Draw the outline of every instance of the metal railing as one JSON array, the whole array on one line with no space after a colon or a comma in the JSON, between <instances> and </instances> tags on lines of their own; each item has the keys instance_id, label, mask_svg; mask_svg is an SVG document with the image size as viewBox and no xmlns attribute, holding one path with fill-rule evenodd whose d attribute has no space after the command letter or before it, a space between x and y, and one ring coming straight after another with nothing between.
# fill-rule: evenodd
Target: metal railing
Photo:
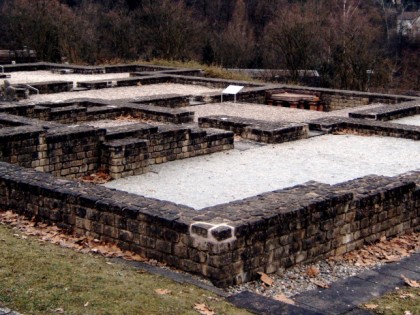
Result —
<instances>
[{"instance_id":1,"label":"metal railing","mask_svg":"<svg viewBox=\"0 0 420 315\"><path fill-rule=\"evenodd\" d=\"M28 84L24 84L26 85L22 85L27 88L28 88L28 89L36 92L38 96L40 94L39 89L37 89L32 86Z\"/></svg>"}]
</instances>

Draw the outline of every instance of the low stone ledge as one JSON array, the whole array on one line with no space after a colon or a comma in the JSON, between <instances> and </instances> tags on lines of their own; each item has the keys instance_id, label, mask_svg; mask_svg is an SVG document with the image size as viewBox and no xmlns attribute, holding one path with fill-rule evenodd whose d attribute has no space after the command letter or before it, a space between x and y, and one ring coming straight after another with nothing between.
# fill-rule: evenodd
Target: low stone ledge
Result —
<instances>
[{"instance_id":1,"label":"low stone ledge","mask_svg":"<svg viewBox=\"0 0 420 315\"><path fill-rule=\"evenodd\" d=\"M308 262L328 256L346 252L378 239L383 236L392 236L418 229L420 223L417 218L420 198L419 189L410 179L418 179L418 172L403 174L397 177L370 176L331 186L326 184L311 182L293 187L198 211L187 207L89 184L55 178L50 175L0 162L0 208L14 210L29 216L36 215L40 218L70 228L78 234L89 234L99 239L114 243L148 257L167 263L172 266L207 277L220 287L255 279L260 271L271 273L282 267L287 267L297 263Z\"/></svg>"},{"instance_id":2,"label":"low stone ledge","mask_svg":"<svg viewBox=\"0 0 420 315\"><path fill-rule=\"evenodd\" d=\"M326 132L354 131L362 134L386 136L416 140L420 140L420 127L416 126L397 124L386 122L361 119L334 117L330 117L328 118L323 118L311 121L309 124L310 129L315 130L320 130Z\"/></svg>"},{"instance_id":3,"label":"low stone ledge","mask_svg":"<svg viewBox=\"0 0 420 315\"><path fill-rule=\"evenodd\" d=\"M106 139L109 140L117 139L121 139L129 137L144 138L149 138L151 134L157 133L159 127L141 123L137 123L135 124L113 127L106 128Z\"/></svg>"},{"instance_id":4,"label":"low stone ledge","mask_svg":"<svg viewBox=\"0 0 420 315\"><path fill-rule=\"evenodd\" d=\"M141 117L147 119L151 119L157 121L168 122L176 124L187 123L192 122L194 117L194 112L187 110L180 109L176 108L168 108L156 106L139 104L126 104L125 109L126 107L127 111L135 117Z\"/></svg>"},{"instance_id":5,"label":"low stone ledge","mask_svg":"<svg viewBox=\"0 0 420 315\"><path fill-rule=\"evenodd\" d=\"M163 107L177 108L182 107L188 107L189 105L189 98L185 96L181 96L176 94L166 94L168 95L156 96L152 96L137 98L134 100L130 99L126 99L125 102L130 102L136 104L145 104Z\"/></svg>"},{"instance_id":6,"label":"low stone ledge","mask_svg":"<svg viewBox=\"0 0 420 315\"><path fill-rule=\"evenodd\" d=\"M150 141L132 138L130 139L123 139L104 142L101 147L101 169L109 174L111 178L116 179L134 175L138 175L148 172L149 158L148 150Z\"/></svg>"},{"instance_id":7,"label":"low stone ledge","mask_svg":"<svg viewBox=\"0 0 420 315\"><path fill-rule=\"evenodd\" d=\"M73 88L73 82L71 81L49 81L47 82L33 82L22 84L13 84L13 86L26 88L28 86L32 87L38 90L40 94L58 93L71 91ZM36 94L36 92L31 89L29 89L29 94Z\"/></svg>"},{"instance_id":8,"label":"low stone ledge","mask_svg":"<svg viewBox=\"0 0 420 315\"><path fill-rule=\"evenodd\" d=\"M44 132L44 129L39 127L33 126L20 126L14 127L16 126L12 127L8 127L2 128L0 130L0 141L4 143L2 144L7 144L8 141L13 141L39 137L40 134Z\"/></svg>"},{"instance_id":9,"label":"low stone ledge","mask_svg":"<svg viewBox=\"0 0 420 315\"><path fill-rule=\"evenodd\" d=\"M367 119L371 119L375 120L386 121L420 114L420 106L419 102L410 102L408 103L392 105L385 105L380 107L364 110L349 113L349 118Z\"/></svg>"},{"instance_id":10,"label":"low stone ledge","mask_svg":"<svg viewBox=\"0 0 420 315\"><path fill-rule=\"evenodd\" d=\"M106 130L88 126L80 125L76 125L78 126L73 126L69 127L65 126L62 127L52 128L47 131L46 138L46 142L54 142L70 140L77 139L82 139L86 137L92 136L99 137L105 136Z\"/></svg>"},{"instance_id":11,"label":"low stone ledge","mask_svg":"<svg viewBox=\"0 0 420 315\"><path fill-rule=\"evenodd\" d=\"M199 118L199 125L204 128L216 128L233 131L236 134L246 139L268 143L279 143L307 138L309 128L307 124L302 124L283 122L277 122L275 123L257 120L247 119L231 116L208 116Z\"/></svg>"}]
</instances>

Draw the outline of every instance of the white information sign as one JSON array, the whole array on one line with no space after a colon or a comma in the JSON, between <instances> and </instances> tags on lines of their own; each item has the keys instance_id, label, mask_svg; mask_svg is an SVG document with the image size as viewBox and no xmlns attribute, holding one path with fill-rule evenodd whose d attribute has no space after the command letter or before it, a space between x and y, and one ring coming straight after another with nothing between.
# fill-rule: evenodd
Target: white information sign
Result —
<instances>
[{"instance_id":1,"label":"white information sign","mask_svg":"<svg viewBox=\"0 0 420 315\"><path fill-rule=\"evenodd\" d=\"M222 91L221 98L221 102L223 102L223 94L235 95L234 96L234 102L236 102L236 96L244 87L245 86L229 85L227 88Z\"/></svg>"}]
</instances>

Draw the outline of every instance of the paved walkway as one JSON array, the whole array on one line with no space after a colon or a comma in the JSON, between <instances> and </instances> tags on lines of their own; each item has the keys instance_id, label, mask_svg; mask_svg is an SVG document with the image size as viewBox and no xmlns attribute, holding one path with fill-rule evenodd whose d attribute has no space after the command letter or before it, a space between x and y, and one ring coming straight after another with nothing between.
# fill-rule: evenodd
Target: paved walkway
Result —
<instances>
[{"instance_id":1,"label":"paved walkway","mask_svg":"<svg viewBox=\"0 0 420 315\"><path fill-rule=\"evenodd\" d=\"M397 263L388 264L374 270L368 270L354 277L352 277L333 283L329 289L320 289L308 291L292 297L296 304L295 306L290 305L249 292L243 292L228 298L230 302L239 307L245 308L254 313L259 314L303 314L308 315L317 314L340 315L338 314L355 315L373 314L366 310L359 308L359 306L373 299L383 295L405 285L401 275L416 281L420 281L420 253L418 253Z\"/></svg>"}]
</instances>

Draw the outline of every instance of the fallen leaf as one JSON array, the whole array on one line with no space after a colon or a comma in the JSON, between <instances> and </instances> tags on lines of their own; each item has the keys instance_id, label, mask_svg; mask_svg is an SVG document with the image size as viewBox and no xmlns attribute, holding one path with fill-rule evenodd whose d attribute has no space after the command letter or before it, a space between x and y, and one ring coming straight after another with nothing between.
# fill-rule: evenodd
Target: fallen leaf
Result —
<instances>
[{"instance_id":1,"label":"fallen leaf","mask_svg":"<svg viewBox=\"0 0 420 315\"><path fill-rule=\"evenodd\" d=\"M420 287L420 283L418 281L412 280L408 278L403 275L401 275L401 276L406 284L411 287L418 288Z\"/></svg>"},{"instance_id":2,"label":"fallen leaf","mask_svg":"<svg viewBox=\"0 0 420 315\"><path fill-rule=\"evenodd\" d=\"M209 308L206 304L197 304L199 303L195 304L194 309L198 311L201 315L215 315L215 312Z\"/></svg>"},{"instance_id":3,"label":"fallen leaf","mask_svg":"<svg viewBox=\"0 0 420 315\"><path fill-rule=\"evenodd\" d=\"M172 291L167 289L155 289L155 292L160 295L167 295L172 293Z\"/></svg>"},{"instance_id":4,"label":"fallen leaf","mask_svg":"<svg viewBox=\"0 0 420 315\"><path fill-rule=\"evenodd\" d=\"M414 315L409 311L405 311L404 314L405 315Z\"/></svg>"},{"instance_id":5,"label":"fallen leaf","mask_svg":"<svg viewBox=\"0 0 420 315\"><path fill-rule=\"evenodd\" d=\"M396 255L387 255L385 254L384 256L386 260L385 262L388 263L400 261L400 257Z\"/></svg>"},{"instance_id":6,"label":"fallen leaf","mask_svg":"<svg viewBox=\"0 0 420 315\"><path fill-rule=\"evenodd\" d=\"M291 299L282 294L277 294L279 295L274 296L274 299L281 302L292 305L295 305L295 302Z\"/></svg>"},{"instance_id":7,"label":"fallen leaf","mask_svg":"<svg viewBox=\"0 0 420 315\"><path fill-rule=\"evenodd\" d=\"M414 298L415 297L414 294L410 293L404 293L406 294L401 294L399 297L402 299L410 298Z\"/></svg>"},{"instance_id":8,"label":"fallen leaf","mask_svg":"<svg viewBox=\"0 0 420 315\"><path fill-rule=\"evenodd\" d=\"M313 278L317 277L320 273L320 271L317 267L313 266L311 266L306 270L306 274L310 277Z\"/></svg>"},{"instance_id":9,"label":"fallen leaf","mask_svg":"<svg viewBox=\"0 0 420 315\"><path fill-rule=\"evenodd\" d=\"M314 279L310 279L311 282L317 286L321 288L325 288L326 289L330 287L329 284L326 283L322 281Z\"/></svg>"},{"instance_id":10,"label":"fallen leaf","mask_svg":"<svg viewBox=\"0 0 420 315\"><path fill-rule=\"evenodd\" d=\"M84 306L84 307L88 307L90 302L89 301L85 303Z\"/></svg>"},{"instance_id":11,"label":"fallen leaf","mask_svg":"<svg viewBox=\"0 0 420 315\"><path fill-rule=\"evenodd\" d=\"M64 309L62 308L58 308L54 310L55 313L62 314L64 313Z\"/></svg>"},{"instance_id":12,"label":"fallen leaf","mask_svg":"<svg viewBox=\"0 0 420 315\"><path fill-rule=\"evenodd\" d=\"M380 306L376 304L365 304L364 306L368 309L372 310L377 308Z\"/></svg>"},{"instance_id":13,"label":"fallen leaf","mask_svg":"<svg viewBox=\"0 0 420 315\"><path fill-rule=\"evenodd\" d=\"M269 286L271 286L274 282L268 275L262 272L258 272L258 273L261 277L260 280L264 283Z\"/></svg>"}]
</instances>

